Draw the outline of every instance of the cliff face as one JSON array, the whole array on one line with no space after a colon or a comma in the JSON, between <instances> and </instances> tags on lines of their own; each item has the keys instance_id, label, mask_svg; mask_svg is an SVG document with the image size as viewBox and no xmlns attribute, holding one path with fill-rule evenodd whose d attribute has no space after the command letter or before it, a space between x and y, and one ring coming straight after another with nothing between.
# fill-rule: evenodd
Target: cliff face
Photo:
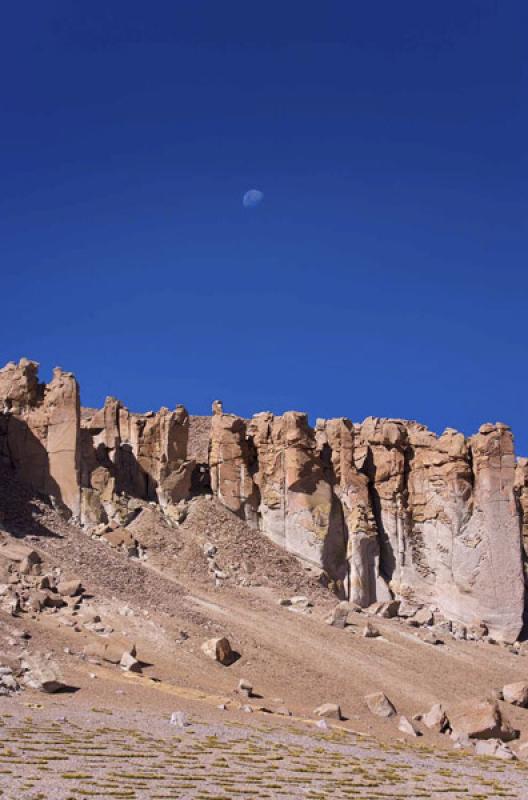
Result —
<instances>
[{"instance_id":1,"label":"cliff face","mask_svg":"<svg viewBox=\"0 0 528 800\"><path fill-rule=\"evenodd\" d=\"M17 365L10 363L0 371L0 407L3 411L4 421L0 452L15 468L21 478L36 490L60 499L77 517L80 511L80 443L79 436L80 414L79 388L73 375L56 368L52 381L46 386L38 383L36 363L23 359Z\"/></svg>"},{"instance_id":2,"label":"cliff face","mask_svg":"<svg viewBox=\"0 0 528 800\"><path fill-rule=\"evenodd\" d=\"M319 420L312 429L305 414L290 412L278 417L266 411L246 420L224 412L216 401L211 418L190 417L183 406L142 415L130 413L119 401L108 397L103 410L79 409L79 390L73 376L57 369L49 385L38 384L36 363L24 360L0 370L0 453L32 487L57 498L89 529L108 522L127 524L140 501L158 502L169 518L178 522L181 503L196 493L211 491L230 510L292 553L321 568L323 578L339 595L363 606L394 597L430 603L452 619L469 625L485 624L493 636L513 642L522 627L524 600L522 532L528 542L528 459L515 460L511 430L503 424L485 425L470 439L450 428L439 437L416 422L370 418L357 425L347 419Z\"/></svg>"}]
</instances>

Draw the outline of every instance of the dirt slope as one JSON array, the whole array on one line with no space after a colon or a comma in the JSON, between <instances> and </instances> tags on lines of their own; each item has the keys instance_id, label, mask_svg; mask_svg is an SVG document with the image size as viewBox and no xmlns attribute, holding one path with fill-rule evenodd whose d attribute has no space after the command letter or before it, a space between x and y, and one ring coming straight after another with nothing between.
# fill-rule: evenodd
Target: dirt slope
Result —
<instances>
[{"instance_id":1,"label":"dirt slope","mask_svg":"<svg viewBox=\"0 0 528 800\"><path fill-rule=\"evenodd\" d=\"M156 513L139 518L131 528L147 549L147 561L131 559L64 521L57 512L18 484L0 482L0 508L5 529L31 543L44 555L47 568L60 567L64 575L79 575L92 597L83 603L86 613L98 613L106 626L135 640L142 660L153 665L144 671L171 686L195 689L218 698L238 699L234 692L241 676L250 680L267 707L283 701L297 717L313 716L313 709L322 702L339 702L348 721L344 725L388 739L398 738L397 720L379 720L366 710L364 694L383 689L400 712L410 717L439 700L449 706L458 700L486 696L495 688L526 677L526 658L501 647L482 642L446 640L444 645L434 647L421 641L420 635L401 620L375 620L383 636L373 640L361 636L367 617L359 613L351 614L349 627L342 631L326 625L325 617L336 602L297 561L274 546L212 500L195 500L183 526L170 529ZM66 611L13 620L2 614L3 629L21 624L31 632L35 648L52 650L86 692L99 691L91 680L78 678L94 668L78 657L94 632L72 628ZM201 651L202 641L216 635L227 635L242 657L228 669L207 659ZM303 591L315 603L309 614L297 612L278 605L278 598ZM228 577L218 583L209 570L203 546L206 542L217 546L216 561ZM501 704L511 721L528 736L527 711ZM146 707L156 707L155 690L147 681L137 695ZM450 742L427 733L427 740L444 747Z\"/></svg>"}]
</instances>

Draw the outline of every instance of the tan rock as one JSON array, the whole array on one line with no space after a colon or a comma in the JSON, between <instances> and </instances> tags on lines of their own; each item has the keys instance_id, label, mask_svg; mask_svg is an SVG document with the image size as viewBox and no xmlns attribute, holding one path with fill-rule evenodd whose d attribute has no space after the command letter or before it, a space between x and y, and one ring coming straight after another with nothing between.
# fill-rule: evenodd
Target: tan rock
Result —
<instances>
[{"instance_id":1,"label":"tan rock","mask_svg":"<svg viewBox=\"0 0 528 800\"><path fill-rule=\"evenodd\" d=\"M367 612L374 615L389 619L397 616L400 603L398 600L390 600L392 601L381 602L377 602L368 607Z\"/></svg>"},{"instance_id":2,"label":"tan rock","mask_svg":"<svg viewBox=\"0 0 528 800\"><path fill-rule=\"evenodd\" d=\"M525 557L528 557L528 458L518 458L516 464L515 470L514 489L521 526L524 551Z\"/></svg>"},{"instance_id":3,"label":"tan rock","mask_svg":"<svg viewBox=\"0 0 528 800\"><path fill-rule=\"evenodd\" d=\"M238 686L238 691L243 694L248 698L252 697L253 693L253 687L251 683L244 679L240 679Z\"/></svg>"},{"instance_id":4,"label":"tan rock","mask_svg":"<svg viewBox=\"0 0 528 800\"><path fill-rule=\"evenodd\" d=\"M503 719L498 705L489 701L469 701L451 710L449 717L454 739L464 735L472 739L499 739L503 741L508 741L516 737L516 732L512 729L507 721Z\"/></svg>"},{"instance_id":5,"label":"tan rock","mask_svg":"<svg viewBox=\"0 0 528 800\"><path fill-rule=\"evenodd\" d=\"M350 610L350 605L345 601L336 605L326 620L327 624L341 629L346 627Z\"/></svg>"},{"instance_id":6,"label":"tan rock","mask_svg":"<svg viewBox=\"0 0 528 800\"><path fill-rule=\"evenodd\" d=\"M57 586L57 590L60 595L67 597L74 597L80 594L82 590L82 582L76 579L65 581L60 581Z\"/></svg>"},{"instance_id":7,"label":"tan rock","mask_svg":"<svg viewBox=\"0 0 528 800\"><path fill-rule=\"evenodd\" d=\"M274 706L271 710L272 713L277 714L283 716L292 716L292 712L291 711L287 706L283 705Z\"/></svg>"},{"instance_id":8,"label":"tan rock","mask_svg":"<svg viewBox=\"0 0 528 800\"><path fill-rule=\"evenodd\" d=\"M89 657L103 660L113 664L120 664L124 654L132 657L136 657L136 647L134 643L121 637L113 636L107 640L101 637L94 638L84 648L85 655Z\"/></svg>"},{"instance_id":9,"label":"tan rock","mask_svg":"<svg viewBox=\"0 0 528 800\"><path fill-rule=\"evenodd\" d=\"M381 636L380 632L369 620L365 626L362 634L364 638L376 638Z\"/></svg>"},{"instance_id":10,"label":"tan rock","mask_svg":"<svg viewBox=\"0 0 528 800\"><path fill-rule=\"evenodd\" d=\"M396 714L396 710L394 706L383 692L376 692L365 696L365 700L368 708L374 715L387 718Z\"/></svg>"},{"instance_id":11,"label":"tan rock","mask_svg":"<svg viewBox=\"0 0 528 800\"><path fill-rule=\"evenodd\" d=\"M120 527L112 531L103 534L101 538L113 547L124 548L128 550L132 550L136 548L137 542L135 538L131 532L124 528Z\"/></svg>"},{"instance_id":12,"label":"tan rock","mask_svg":"<svg viewBox=\"0 0 528 800\"><path fill-rule=\"evenodd\" d=\"M229 641L226 637L221 637L208 640L202 644L202 652L207 656L225 666L228 666L232 664L235 658L234 654Z\"/></svg>"},{"instance_id":13,"label":"tan rock","mask_svg":"<svg viewBox=\"0 0 528 800\"><path fill-rule=\"evenodd\" d=\"M51 382L47 385L39 384L37 376L38 364L22 359L18 365L8 364L0 373L0 402L7 414L7 445L10 458L20 478L38 491L56 498L77 517L80 511L80 411L78 386L73 375L56 368Z\"/></svg>"},{"instance_id":14,"label":"tan rock","mask_svg":"<svg viewBox=\"0 0 528 800\"><path fill-rule=\"evenodd\" d=\"M212 488L217 497L232 511L252 524L256 524L257 494L251 471L251 463L253 456L248 441L246 421L233 415L222 413L220 405L216 405L211 425L211 441L209 461Z\"/></svg>"},{"instance_id":15,"label":"tan rock","mask_svg":"<svg viewBox=\"0 0 528 800\"><path fill-rule=\"evenodd\" d=\"M29 566L40 564L42 560L38 553L31 548L25 545L19 540L6 534L0 535L0 558L16 564L20 564L25 561Z\"/></svg>"},{"instance_id":16,"label":"tan rock","mask_svg":"<svg viewBox=\"0 0 528 800\"><path fill-rule=\"evenodd\" d=\"M127 652L123 652L119 663L121 667L124 671L136 673L142 673L142 667L141 662L137 660L134 656Z\"/></svg>"},{"instance_id":17,"label":"tan rock","mask_svg":"<svg viewBox=\"0 0 528 800\"><path fill-rule=\"evenodd\" d=\"M515 459L511 431L501 423L485 425L470 439L449 428L439 437L417 422L370 417L356 426L349 419L319 420L312 429L305 414L290 411L279 417L265 411L249 421L224 412L221 402L215 401L212 417L190 417L183 406L135 415L110 396L102 409L79 409L79 389L73 375L57 369L49 385L38 383L37 364L24 359L0 370L0 458L14 465L19 477L35 489L52 497L56 509L64 505L92 531L107 522L124 528L141 509L136 503L156 502L174 527L182 521L179 504L211 486L214 495L235 513L284 548L322 571L322 579L340 597L365 607L396 602L437 608L470 638L486 636L513 643L521 630L525 591L518 530L528 536L528 459ZM411 624L430 624L426 608L411 619ZM23 563L23 570L35 574L40 567Z\"/></svg>"},{"instance_id":18,"label":"tan rock","mask_svg":"<svg viewBox=\"0 0 528 800\"><path fill-rule=\"evenodd\" d=\"M430 609L426 608L422 608L415 613L411 618L419 625L431 625L433 622L433 615Z\"/></svg>"},{"instance_id":19,"label":"tan rock","mask_svg":"<svg viewBox=\"0 0 528 800\"><path fill-rule=\"evenodd\" d=\"M315 709L314 712L315 715L326 719L330 719L341 720L342 718L341 710L339 705L334 703L325 703Z\"/></svg>"},{"instance_id":20,"label":"tan rock","mask_svg":"<svg viewBox=\"0 0 528 800\"><path fill-rule=\"evenodd\" d=\"M439 733L443 733L448 730L450 724L446 712L441 704L434 704L429 711L421 716L422 721L426 727Z\"/></svg>"},{"instance_id":21,"label":"tan rock","mask_svg":"<svg viewBox=\"0 0 528 800\"><path fill-rule=\"evenodd\" d=\"M414 737L420 736L420 732L414 723L410 721L407 717L401 715L398 725L398 730L407 735Z\"/></svg>"},{"instance_id":22,"label":"tan rock","mask_svg":"<svg viewBox=\"0 0 528 800\"><path fill-rule=\"evenodd\" d=\"M495 739L488 739L486 740L480 740L476 742L474 751L477 756L491 757L509 761L514 760L517 758L514 752L506 745L502 741Z\"/></svg>"},{"instance_id":23,"label":"tan rock","mask_svg":"<svg viewBox=\"0 0 528 800\"><path fill-rule=\"evenodd\" d=\"M528 682L524 681L521 681L505 685L502 690L503 700L511 704L523 707L528 707Z\"/></svg>"},{"instance_id":24,"label":"tan rock","mask_svg":"<svg viewBox=\"0 0 528 800\"><path fill-rule=\"evenodd\" d=\"M59 666L53 661L37 653L32 655L26 654L21 662L21 668L24 670L23 681L27 687L48 693L54 693L60 691L66 687L61 675Z\"/></svg>"}]
</instances>

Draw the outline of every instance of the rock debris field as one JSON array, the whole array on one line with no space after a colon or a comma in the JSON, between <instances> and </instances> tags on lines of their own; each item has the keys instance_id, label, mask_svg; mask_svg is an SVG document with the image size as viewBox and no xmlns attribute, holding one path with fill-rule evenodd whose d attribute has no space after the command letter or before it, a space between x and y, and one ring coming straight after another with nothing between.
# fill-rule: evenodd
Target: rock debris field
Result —
<instances>
[{"instance_id":1,"label":"rock debris field","mask_svg":"<svg viewBox=\"0 0 528 800\"><path fill-rule=\"evenodd\" d=\"M386 746L333 725L324 731L300 721L254 727L234 721L210 725L192 716L183 729L171 726L170 719L130 714L128 720L122 713L115 720L110 709L95 707L88 711L68 709L67 716L29 703L7 712L7 704L0 705L0 796L13 800L100 798L126 798L141 800L227 800L231 798L350 798L406 800L412 798L479 799L499 797L528 798L528 765L471 757L452 751L434 754L431 749L397 742Z\"/></svg>"}]
</instances>

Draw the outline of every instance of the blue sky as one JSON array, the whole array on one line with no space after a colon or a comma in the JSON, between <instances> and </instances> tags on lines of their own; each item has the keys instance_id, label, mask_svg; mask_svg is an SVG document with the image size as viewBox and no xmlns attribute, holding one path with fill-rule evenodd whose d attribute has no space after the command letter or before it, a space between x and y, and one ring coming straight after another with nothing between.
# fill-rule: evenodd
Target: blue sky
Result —
<instances>
[{"instance_id":1,"label":"blue sky","mask_svg":"<svg viewBox=\"0 0 528 800\"><path fill-rule=\"evenodd\" d=\"M447 424L471 434L483 421L503 420L515 429L518 450L528 455L527 84L525 47L528 13L525 2L391 0L263 3L213 0L83 3L29 0L3 7L0 55L0 248L1 268L0 361L26 356L39 360L46 379L56 363L77 373L85 405L98 405L112 393L136 411L183 402L193 413L208 413L212 399L222 398L226 409L246 416L261 410L306 410L312 417L381 415L419 419L439 433ZM244 208L241 196L252 187L265 193L257 208Z\"/></svg>"}]
</instances>

